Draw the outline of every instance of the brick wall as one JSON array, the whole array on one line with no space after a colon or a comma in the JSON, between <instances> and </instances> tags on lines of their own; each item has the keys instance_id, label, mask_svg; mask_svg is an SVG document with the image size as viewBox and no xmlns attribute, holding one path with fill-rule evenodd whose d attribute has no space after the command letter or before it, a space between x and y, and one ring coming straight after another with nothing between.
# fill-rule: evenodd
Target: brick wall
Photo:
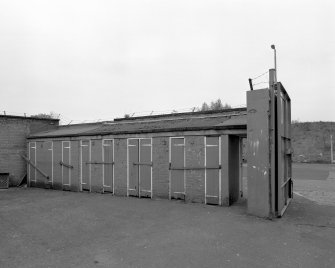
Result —
<instances>
[{"instance_id":1,"label":"brick wall","mask_svg":"<svg viewBox=\"0 0 335 268\"><path fill-rule=\"evenodd\" d=\"M152 176L153 184L153 197L160 198L169 198L169 137L157 137L153 139L152 146L153 146L152 150L153 168Z\"/></svg>"},{"instance_id":2,"label":"brick wall","mask_svg":"<svg viewBox=\"0 0 335 268\"><path fill-rule=\"evenodd\" d=\"M30 118L10 116L0 116L0 172L10 172L10 185L14 186L18 184L26 173L27 171L27 167L25 162L20 155L27 155L27 147L26 138L29 134L37 132L44 131L48 129L56 128L58 124L58 120L45 120Z\"/></svg>"},{"instance_id":3,"label":"brick wall","mask_svg":"<svg viewBox=\"0 0 335 268\"><path fill-rule=\"evenodd\" d=\"M126 196L127 194L127 139L116 139L114 140L115 148L114 154L115 158L115 162L114 169L115 167L114 176L114 184L115 194L121 196Z\"/></svg>"},{"instance_id":4,"label":"brick wall","mask_svg":"<svg viewBox=\"0 0 335 268\"><path fill-rule=\"evenodd\" d=\"M205 170L195 169L193 170L186 170L186 201L202 203L206 202L205 201ZM186 164L185 162L186 167L204 167L205 158L204 141L204 136L187 136L185 140L185 152Z\"/></svg>"}]
</instances>

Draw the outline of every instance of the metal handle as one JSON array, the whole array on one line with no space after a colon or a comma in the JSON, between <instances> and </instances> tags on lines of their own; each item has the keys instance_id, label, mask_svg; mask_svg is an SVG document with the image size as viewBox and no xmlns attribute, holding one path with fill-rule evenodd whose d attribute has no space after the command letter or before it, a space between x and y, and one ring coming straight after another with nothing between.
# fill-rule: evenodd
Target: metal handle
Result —
<instances>
[{"instance_id":1,"label":"metal handle","mask_svg":"<svg viewBox=\"0 0 335 268\"><path fill-rule=\"evenodd\" d=\"M65 163L61 161L60 160L59 164L65 166L65 167L73 169L74 167L71 165Z\"/></svg>"}]
</instances>

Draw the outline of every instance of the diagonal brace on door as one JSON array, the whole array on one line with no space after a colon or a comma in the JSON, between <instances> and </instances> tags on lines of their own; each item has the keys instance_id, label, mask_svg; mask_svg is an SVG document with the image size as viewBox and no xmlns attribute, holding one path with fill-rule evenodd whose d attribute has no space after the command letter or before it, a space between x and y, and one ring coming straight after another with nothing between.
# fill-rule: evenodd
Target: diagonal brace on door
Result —
<instances>
[{"instance_id":1,"label":"diagonal brace on door","mask_svg":"<svg viewBox=\"0 0 335 268\"><path fill-rule=\"evenodd\" d=\"M49 176L40 169L27 158L26 156L22 155L20 156L29 164L34 168L42 175L48 180L50 179Z\"/></svg>"}]
</instances>

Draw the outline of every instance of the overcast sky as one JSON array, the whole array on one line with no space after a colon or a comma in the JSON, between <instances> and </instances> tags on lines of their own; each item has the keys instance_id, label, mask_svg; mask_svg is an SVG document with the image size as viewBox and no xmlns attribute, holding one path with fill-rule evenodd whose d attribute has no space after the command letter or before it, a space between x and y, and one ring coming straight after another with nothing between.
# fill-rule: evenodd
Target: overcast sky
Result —
<instances>
[{"instance_id":1,"label":"overcast sky","mask_svg":"<svg viewBox=\"0 0 335 268\"><path fill-rule=\"evenodd\" d=\"M278 80L282 82L292 99L292 119L303 121L335 121L335 5L335 1L288 1L184 0L150 1L138 0L98 1L68 0L64 1L0 0L0 111L14 114L59 113L64 122L103 119L109 119L133 112L177 110L199 106L205 101L209 102L218 98L233 106L245 105L249 77L253 78L273 67L273 50L269 47L273 43L277 46ZM258 78L255 83L268 82L268 75ZM255 88L262 88L267 84L257 84Z\"/></svg>"}]
</instances>

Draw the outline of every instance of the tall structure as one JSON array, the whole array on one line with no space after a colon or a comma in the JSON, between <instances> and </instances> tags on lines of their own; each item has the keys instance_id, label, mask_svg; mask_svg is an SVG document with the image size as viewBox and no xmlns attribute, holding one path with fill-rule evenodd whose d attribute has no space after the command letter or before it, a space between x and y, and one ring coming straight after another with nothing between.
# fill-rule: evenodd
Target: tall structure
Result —
<instances>
[{"instance_id":1,"label":"tall structure","mask_svg":"<svg viewBox=\"0 0 335 268\"><path fill-rule=\"evenodd\" d=\"M248 152L248 210L250 214L266 217L282 216L293 196L292 168L291 127L291 101L283 85L279 82L275 82L276 76L275 69L270 69L269 74L270 87L264 89L249 91L247 94L247 104L248 116L247 120Z\"/></svg>"}]
</instances>

